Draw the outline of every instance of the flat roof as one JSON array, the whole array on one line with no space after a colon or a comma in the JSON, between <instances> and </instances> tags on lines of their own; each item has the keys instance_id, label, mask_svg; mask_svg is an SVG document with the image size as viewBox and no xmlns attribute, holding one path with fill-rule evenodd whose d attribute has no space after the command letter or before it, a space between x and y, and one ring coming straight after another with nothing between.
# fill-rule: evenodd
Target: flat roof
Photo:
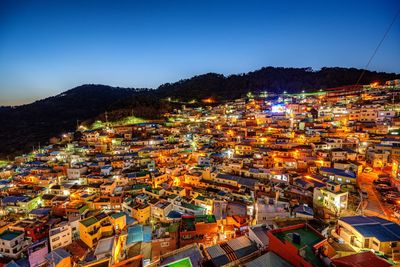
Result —
<instances>
[{"instance_id":1,"label":"flat roof","mask_svg":"<svg viewBox=\"0 0 400 267\"><path fill-rule=\"evenodd\" d=\"M94 217L90 217L86 219L85 219L79 222L82 224L87 227L96 223L97 222L99 221Z\"/></svg>"},{"instance_id":2,"label":"flat roof","mask_svg":"<svg viewBox=\"0 0 400 267\"><path fill-rule=\"evenodd\" d=\"M305 227L278 232L274 232L274 235L280 239L281 241L285 241L289 242L293 245L299 250L303 248L305 250L305 254L304 258L315 266L321 266L322 264L321 260L314 254L312 249L314 245L323 240L323 239L313 231L304 226ZM300 235L300 244L294 243L292 239L292 233L296 233Z\"/></svg>"},{"instance_id":3,"label":"flat roof","mask_svg":"<svg viewBox=\"0 0 400 267\"><path fill-rule=\"evenodd\" d=\"M374 216L349 216L347 217L342 217L340 220L350 225L356 229L359 233L365 237L374 237L381 242L400 241L400 225L382 218Z\"/></svg>"},{"instance_id":4,"label":"flat roof","mask_svg":"<svg viewBox=\"0 0 400 267\"><path fill-rule=\"evenodd\" d=\"M181 259L168 264L161 266L164 267L192 267L192 265L189 257L188 257Z\"/></svg>"},{"instance_id":5,"label":"flat roof","mask_svg":"<svg viewBox=\"0 0 400 267\"><path fill-rule=\"evenodd\" d=\"M4 232L0 234L0 239L9 241L14 239L23 234L23 232L18 231L14 231L6 230Z\"/></svg>"}]
</instances>

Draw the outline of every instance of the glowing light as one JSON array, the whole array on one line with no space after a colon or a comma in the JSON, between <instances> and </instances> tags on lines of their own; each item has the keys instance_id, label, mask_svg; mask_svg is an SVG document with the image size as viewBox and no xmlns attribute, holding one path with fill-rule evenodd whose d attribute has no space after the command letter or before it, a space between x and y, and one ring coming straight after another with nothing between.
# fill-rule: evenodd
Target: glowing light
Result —
<instances>
[{"instance_id":1,"label":"glowing light","mask_svg":"<svg viewBox=\"0 0 400 267\"><path fill-rule=\"evenodd\" d=\"M283 105L273 105L271 108L272 113L284 113L286 109L287 108Z\"/></svg>"},{"instance_id":2,"label":"glowing light","mask_svg":"<svg viewBox=\"0 0 400 267\"><path fill-rule=\"evenodd\" d=\"M205 103L213 103L216 101L211 97L209 98L201 100Z\"/></svg>"}]
</instances>

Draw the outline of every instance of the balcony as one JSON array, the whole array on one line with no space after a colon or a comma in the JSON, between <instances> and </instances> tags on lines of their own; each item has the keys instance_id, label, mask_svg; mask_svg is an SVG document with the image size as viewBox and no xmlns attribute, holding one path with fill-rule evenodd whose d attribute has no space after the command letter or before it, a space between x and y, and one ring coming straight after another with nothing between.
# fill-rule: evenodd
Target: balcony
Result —
<instances>
[{"instance_id":1,"label":"balcony","mask_svg":"<svg viewBox=\"0 0 400 267\"><path fill-rule=\"evenodd\" d=\"M91 231L87 233L90 235L94 235L98 233L100 229L101 228L95 228Z\"/></svg>"}]
</instances>

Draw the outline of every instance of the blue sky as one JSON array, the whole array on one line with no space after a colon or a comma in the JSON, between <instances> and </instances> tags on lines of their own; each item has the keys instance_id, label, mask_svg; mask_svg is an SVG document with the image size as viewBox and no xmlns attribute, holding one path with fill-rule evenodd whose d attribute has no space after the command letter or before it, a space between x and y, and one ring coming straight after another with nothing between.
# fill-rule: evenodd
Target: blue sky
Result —
<instances>
[{"instance_id":1,"label":"blue sky","mask_svg":"<svg viewBox=\"0 0 400 267\"><path fill-rule=\"evenodd\" d=\"M98 83L124 87L156 87L165 82L172 82L198 74L213 72L228 74L240 73L254 70L264 66L311 67L318 69L323 66L364 67L380 39L400 6L399 1L350 1L277 1L173 1L122 1L29 0L1 0L0 5L0 105L28 103L34 100L53 95L85 83ZM400 18L398 18L370 66L371 70L394 72L400 73Z\"/></svg>"}]
</instances>

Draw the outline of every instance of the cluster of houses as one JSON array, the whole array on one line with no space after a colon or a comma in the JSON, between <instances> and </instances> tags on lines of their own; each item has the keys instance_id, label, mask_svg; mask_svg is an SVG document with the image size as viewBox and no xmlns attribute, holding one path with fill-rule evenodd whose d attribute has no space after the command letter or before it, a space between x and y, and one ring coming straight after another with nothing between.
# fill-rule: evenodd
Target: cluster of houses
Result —
<instances>
[{"instance_id":1,"label":"cluster of houses","mask_svg":"<svg viewBox=\"0 0 400 267\"><path fill-rule=\"evenodd\" d=\"M372 263L376 266L391 266L400 259L400 226L387 218L362 215L358 179L366 169L388 172L393 187L400 189L400 172L398 168L400 150L399 85L381 86L357 86L331 89L313 94L279 95L264 93L214 106L200 107L185 106L165 115L165 121L89 129L79 128L79 133L65 133L59 142L35 150L28 154L20 156L1 169L0 176L0 265L10 267L39 266L240 266L361 266L352 264Z\"/></svg>"}]
</instances>

